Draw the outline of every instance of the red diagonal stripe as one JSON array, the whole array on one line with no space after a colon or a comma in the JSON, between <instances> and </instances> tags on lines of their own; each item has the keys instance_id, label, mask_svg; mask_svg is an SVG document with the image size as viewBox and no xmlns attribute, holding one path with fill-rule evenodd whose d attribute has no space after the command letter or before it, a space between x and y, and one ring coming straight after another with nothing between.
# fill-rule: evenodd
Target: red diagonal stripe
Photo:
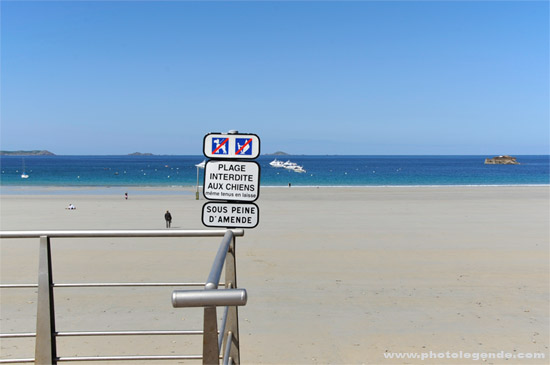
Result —
<instances>
[{"instance_id":1,"label":"red diagonal stripe","mask_svg":"<svg viewBox=\"0 0 550 365\"><path fill-rule=\"evenodd\" d=\"M228 141L228 138L227 138L211 153L214 154Z\"/></svg>"},{"instance_id":2,"label":"red diagonal stripe","mask_svg":"<svg viewBox=\"0 0 550 365\"><path fill-rule=\"evenodd\" d=\"M240 153L247 145L251 143L252 139L252 138L248 140L236 153L237 155L240 154Z\"/></svg>"}]
</instances>

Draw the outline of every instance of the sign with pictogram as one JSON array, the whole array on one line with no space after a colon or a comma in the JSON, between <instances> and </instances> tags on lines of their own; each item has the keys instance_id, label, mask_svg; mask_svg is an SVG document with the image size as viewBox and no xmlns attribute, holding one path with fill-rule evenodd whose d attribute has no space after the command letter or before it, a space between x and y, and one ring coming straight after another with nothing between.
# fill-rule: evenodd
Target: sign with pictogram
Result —
<instances>
[{"instance_id":1,"label":"sign with pictogram","mask_svg":"<svg viewBox=\"0 0 550 365\"><path fill-rule=\"evenodd\" d=\"M253 161L236 161L214 160L210 160L206 162L204 173L204 181L203 194L206 199L216 200L239 201L251 202L257 200L259 195L260 167L258 163Z\"/></svg>"},{"instance_id":2,"label":"sign with pictogram","mask_svg":"<svg viewBox=\"0 0 550 365\"><path fill-rule=\"evenodd\" d=\"M231 134L211 133L204 136L203 148L203 152L206 157L217 159L254 159L258 157L260 153L260 140L258 136L254 134Z\"/></svg>"},{"instance_id":3,"label":"sign with pictogram","mask_svg":"<svg viewBox=\"0 0 550 365\"><path fill-rule=\"evenodd\" d=\"M211 146L212 154L212 155L221 156L219 155L224 156L228 155L229 138L214 138L213 137Z\"/></svg>"},{"instance_id":4,"label":"sign with pictogram","mask_svg":"<svg viewBox=\"0 0 550 365\"><path fill-rule=\"evenodd\" d=\"M203 205L202 214L202 221L205 226L210 227L243 228L252 228L256 227L259 221L259 209L257 205L253 203L214 202L208 202Z\"/></svg>"}]
</instances>

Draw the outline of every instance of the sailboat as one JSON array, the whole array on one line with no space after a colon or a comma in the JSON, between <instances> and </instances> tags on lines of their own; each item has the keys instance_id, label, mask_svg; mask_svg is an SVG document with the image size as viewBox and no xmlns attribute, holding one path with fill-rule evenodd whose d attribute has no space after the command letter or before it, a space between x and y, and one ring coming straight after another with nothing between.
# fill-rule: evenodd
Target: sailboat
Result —
<instances>
[{"instance_id":1,"label":"sailboat","mask_svg":"<svg viewBox=\"0 0 550 365\"><path fill-rule=\"evenodd\" d=\"M29 176L30 175L26 174L25 170L25 166L24 159L22 159L22 171L23 171L21 175L22 180L23 179L27 179Z\"/></svg>"}]
</instances>

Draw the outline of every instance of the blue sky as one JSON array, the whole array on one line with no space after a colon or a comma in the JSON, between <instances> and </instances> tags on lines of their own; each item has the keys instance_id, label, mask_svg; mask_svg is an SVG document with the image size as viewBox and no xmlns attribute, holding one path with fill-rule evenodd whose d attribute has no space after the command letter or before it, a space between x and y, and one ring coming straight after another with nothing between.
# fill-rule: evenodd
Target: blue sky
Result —
<instances>
[{"instance_id":1,"label":"blue sky","mask_svg":"<svg viewBox=\"0 0 550 365\"><path fill-rule=\"evenodd\" d=\"M209 132L224 132L231 129L259 134L264 154L281 150L298 154L549 154L549 5L547 1L383 2L282 1L199 2L181 1L17 2L1 1L1 149L46 149L58 154L125 154L137 151L159 154L201 154L203 136Z\"/></svg>"}]
</instances>

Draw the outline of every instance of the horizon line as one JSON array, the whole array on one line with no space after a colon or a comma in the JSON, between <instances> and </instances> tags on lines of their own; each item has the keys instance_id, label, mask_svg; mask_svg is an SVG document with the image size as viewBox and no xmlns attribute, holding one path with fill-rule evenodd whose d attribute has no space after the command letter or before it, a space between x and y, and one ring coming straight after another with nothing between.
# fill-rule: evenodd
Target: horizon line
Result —
<instances>
[{"instance_id":1,"label":"horizon line","mask_svg":"<svg viewBox=\"0 0 550 365\"><path fill-rule=\"evenodd\" d=\"M281 154L269 153L258 155L261 156L278 156L282 157L287 156L514 156L550 156L550 152L546 153L499 154L495 153L491 154L468 153L464 154L340 154L336 153L332 154L327 153L325 154L315 154L291 153ZM19 154L3 153L6 152L12 152L10 151L1 151L0 156L17 157L48 157L71 156L114 156L121 157L125 156L132 157L143 157L166 156L188 156L208 158L202 154L156 154L152 153L134 154L135 153L123 154L57 154L53 153L49 154Z\"/></svg>"}]
</instances>

